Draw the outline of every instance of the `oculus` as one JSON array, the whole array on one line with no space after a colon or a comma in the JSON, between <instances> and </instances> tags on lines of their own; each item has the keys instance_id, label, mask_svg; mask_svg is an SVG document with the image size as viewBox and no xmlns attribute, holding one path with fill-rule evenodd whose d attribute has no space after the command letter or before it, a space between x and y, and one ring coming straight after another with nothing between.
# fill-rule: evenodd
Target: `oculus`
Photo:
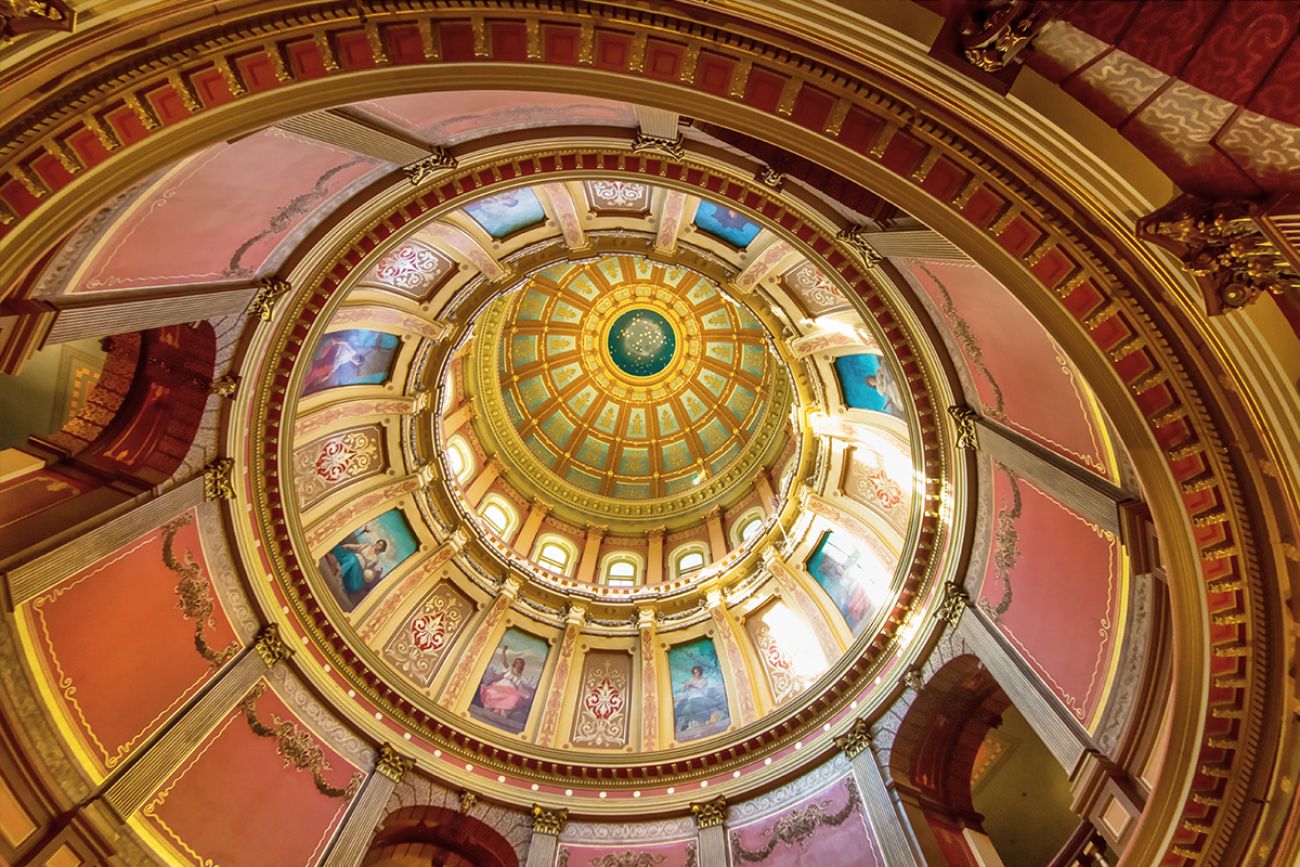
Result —
<instances>
[{"instance_id":1,"label":"oculus","mask_svg":"<svg viewBox=\"0 0 1300 867\"><path fill-rule=\"evenodd\" d=\"M610 330L607 340L607 348L613 363L622 372L635 377L648 377L662 372L672 360L676 352L677 342L672 326L665 317L654 310L640 308L627 311L617 317Z\"/></svg>"}]
</instances>

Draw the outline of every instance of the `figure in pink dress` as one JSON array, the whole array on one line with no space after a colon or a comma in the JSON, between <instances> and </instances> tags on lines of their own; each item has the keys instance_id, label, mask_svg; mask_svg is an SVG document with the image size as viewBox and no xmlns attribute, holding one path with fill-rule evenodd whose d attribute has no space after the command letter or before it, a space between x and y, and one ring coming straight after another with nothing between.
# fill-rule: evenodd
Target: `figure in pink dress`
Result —
<instances>
[{"instance_id":1,"label":"figure in pink dress","mask_svg":"<svg viewBox=\"0 0 1300 867\"><path fill-rule=\"evenodd\" d=\"M508 657L508 647L503 645L501 653L501 666L494 681L480 686L479 700L484 709L503 717L507 716L511 711L526 705L530 698L531 688L524 678L526 663L522 656L516 656L512 661Z\"/></svg>"}]
</instances>

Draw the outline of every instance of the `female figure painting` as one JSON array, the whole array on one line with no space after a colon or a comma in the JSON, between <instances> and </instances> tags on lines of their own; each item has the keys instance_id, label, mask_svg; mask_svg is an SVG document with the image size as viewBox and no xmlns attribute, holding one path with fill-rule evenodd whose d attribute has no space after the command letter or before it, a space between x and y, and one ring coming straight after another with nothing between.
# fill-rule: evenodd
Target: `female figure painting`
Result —
<instances>
[{"instance_id":1,"label":"female figure painting","mask_svg":"<svg viewBox=\"0 0 1300 867\"><path fill-rule=\"evenodd\" d=\"M730 726L730 719L725 686L721 672L715 647L710 638L701 638L671 647L668 652L669 671L673 697L674 723L674 736L679 741L687 741L710 736L722 732Z\"/></svg>"},{"instance_id":2,"label":"female figure painting","mask_svg":"<svg viewBox=\"0 0 1300 867\"><path fill-rule=\"evenodd\" d=\"M395 335L364 329L351 329L326 334L316 346L303 388L304 395L335 387L364 384L383 384L389 379L394 358L400 341Z\"/></svg>"},{"instance_id":3,"label":"female figure painting","mask_svg":"<svg viewBox=\"0 0 1300 867\"><path fill-rule=\"evenodd\" d=\"M850 407L867 409L887 413L900 418L905 418L902 396L896 381L880 354L856 354L840 356L835 359L835 368L845 403Z\"/></svg>"},{"instance_id":4,"label":"female figure painting","mask_svg":"<svg viewBox=\"0 0 1300 867\"><path fill-rule=\"evenodd\" d=\"M806 564L807 571L823 588L842 614L854 635L870 615L874 607L872 599L872 582L881 576L872 574L871 566L880 564L866 546L841 532L826 532Z\"/></svg>"},{"instance_id":5,"label":"female figure painting","mask_svg":"<svg viewBox=\"0 0 1300 867\"><path fill-rule=\"evenodd\" d=\"M341 607L346 611L352 611L384 577L414 553L418 544L410 527L401 511L392 509L348 534L323 557L318 565Z\"/></svg>"},{"instance_id":6,"label":"female figure painting","mask_svg":"<svg viewBox=\"0 0 1300 867\"><path fill-rule=\"evenodd\" d=\"M541 222L545 219L545 212L533 189L524 188L517 190L507 191L483 198L466 206L464 211L494 238L503 238L515 232Z\"/></svg>"},{"instance_id":7,"label":"female figure painting","mask_svg":"<svg viewBox=\"0 0 1300 867\"><path fill-rule=\"evenodd\" d=\"M752 242L760 230L760 226L740 212L720 206L707 200L701 200L695 216L695 225L701 230L720 239L730 245L739 249L745 249Z\"/></svg>"},{"instance_id":8,"label":"female figure painting","mask_svg":"<svg viewBox=\"0 0 1300 867\"><path fill-rule=\"evenodd\" d=\"M504 634L471 700L469 711L473 718L512 733L521 733L526 725L548 654L547 641L511 626Z\"/></svg>"}]
</instances>

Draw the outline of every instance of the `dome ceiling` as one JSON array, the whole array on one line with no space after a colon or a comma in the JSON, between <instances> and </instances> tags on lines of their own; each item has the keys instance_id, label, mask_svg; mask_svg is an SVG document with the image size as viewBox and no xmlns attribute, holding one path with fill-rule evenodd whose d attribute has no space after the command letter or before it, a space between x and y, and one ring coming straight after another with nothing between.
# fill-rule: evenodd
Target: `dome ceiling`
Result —
<instances>
[{"instance_id":1,"label":"dome ceiling","mask_svg":"<svg viewBox=\"0 0 1300 867\"><path fill-rule=\"evenodd\" d=\"M514 292L494 302L482 316L470 353L468 383L479 403L486 439L499 447L525 479L547 478L546 491L592 520L614 517L660 520L683 509L670 500L702 486L716 492L715 478L730 487L773 455L783 441L792 390L787 373L775 364L766 330L750 310L730 300L713 280L694 270L630 255L608 255L584 261L558 263L530 277Z\"/></svg>"}]
</instances>

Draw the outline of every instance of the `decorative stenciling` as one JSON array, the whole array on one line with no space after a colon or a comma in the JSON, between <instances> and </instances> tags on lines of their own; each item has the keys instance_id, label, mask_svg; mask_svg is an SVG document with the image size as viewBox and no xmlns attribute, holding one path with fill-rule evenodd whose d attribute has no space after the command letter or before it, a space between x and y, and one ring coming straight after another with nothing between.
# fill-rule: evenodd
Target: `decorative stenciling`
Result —
<instances>
[{"instance_id":1,"label":"decorative stenciling","mask_svg":"<svg viewBox=\"0 0 1300 867\"><path fill-rule=\"evenodd\" d=\"M376 424L338 432L310 443L294 451L294 486L302 509L310 508L332 491L354 481L381 473L386 469L381 427Z\"/></svg>"},{"instance_id":2,"label":"decorative stenciling","mask_svg":"<svg viewBox=\"0 0 1300 867\"><path fill-rule=\"evenodd\" d=\"M836 810L830 798L809 802L782 815L773 824L762 831L763 844L757 848L748 848L741 831L733 831L730 836L731 850L739 862L758 863L766 861L778 847L796 847L802 850L811 842L821 828L833 829L844 825L852 816L860 815L861 798L852 776L843 778L842 785L847 795L847 801ZM864 865L880 863L875 859L875 847L868 844L860 854L867 856L856 862Z\"/></svg>"},{"instance_id":3,"label":"decorative stenciling","mask_svg":"<svg viewBox=\"0 0 1300 867\"><path fill-rule=\"evenodd\" d=\"M419 243L409 242L396 248L380 260L371 275L372 281L420 301L440 284L455 266L452 260L438 251Z\"/></svg>"},{"instance_id":4,"label":"decorative stenciling","mask_svg":"<svg viewBox=\"0 0 1300 867\"><path fill-rule=\"evenodd\" d=\"M587 198L593 209L599 212L645 213L648 209L650 200L649 187L645 184L619 180L595 180L585 182Z\"/></svg>"},{"instance_id":5,"label":"decorative stenciling","mask_svg":"<svg viewBox=\"0 0 1300 867\"><path fill-rule=\"evenodd\" d=\"M794 294L808 314L812 316L846 305L845 297L834 283L821 271L806 260L783 274L781 280L787 290Z\"/></svg>"},{"instance_id":6,"label":"decorative stenciling","mask_svg":"<svg viewBox=\"0 0 1300 867\"><path fill-rule=\"evenodd\" d=\"M431 590L410 613L388 642L383 651L385 659L421 688L429 687L449 649L454 643L473 610L471 602L450 581L442 581Z\"/></svg>"},{"instance_id":7,"label":"decorative stenciling","mask_svg":"<svg viewBox=\"0 0 1300 867\"><path fill-rule=\"evenodd\" d=\"M599 747L624 747L628 741L631 670L631 660L627 653L595 651L587 654L584 664L578 708L573 730L572 741L576 746Z\"/></svg>"},{"instance_id":8,"label":"decorative stenciling","mask_svg":"<svg viewBox=\"0 0 1300 867\"><path fill-rule=\"evenodd\" d=\"M776 600L746 620L745 626L762 662L776 704L780 705L807 689L826 669L828 662L817 637L795 612L783 602Z\"/></svg>"}]
</instances>

